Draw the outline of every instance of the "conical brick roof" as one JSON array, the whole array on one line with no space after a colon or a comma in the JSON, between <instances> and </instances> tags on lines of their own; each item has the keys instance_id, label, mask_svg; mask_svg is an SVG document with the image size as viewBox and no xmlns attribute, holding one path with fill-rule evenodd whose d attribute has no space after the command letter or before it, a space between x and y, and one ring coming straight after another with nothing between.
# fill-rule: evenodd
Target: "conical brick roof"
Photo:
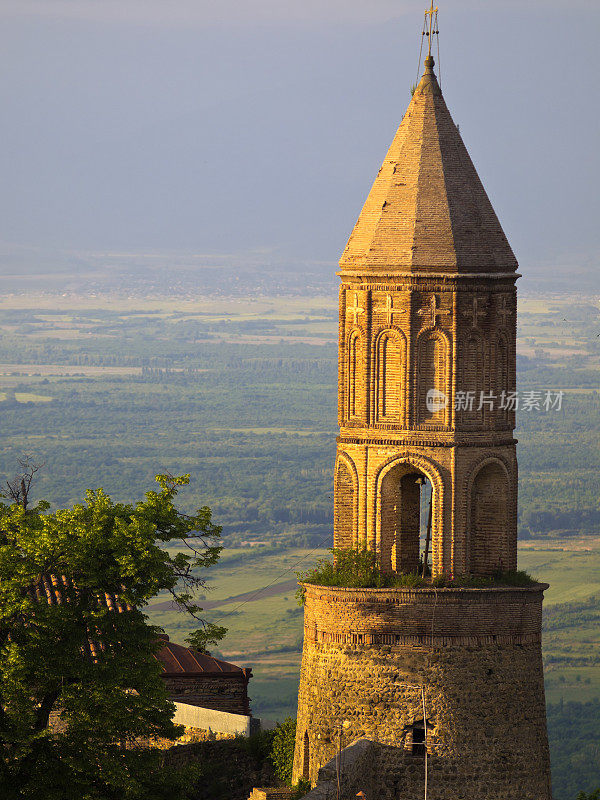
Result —
<instances>
[{"instance_id":1,"label":"conical brick roof","mask_svg":"<svg viewBox=\"0 0 600 800\"><path fill-rule=\"evenodd\" d=\"M425 60L425 72L415 92L358 219L340 261L341 270L382 273L503 273L516 271L517 262L444 100L433 69L433 57Z\"/></svg>"}]
</instances>

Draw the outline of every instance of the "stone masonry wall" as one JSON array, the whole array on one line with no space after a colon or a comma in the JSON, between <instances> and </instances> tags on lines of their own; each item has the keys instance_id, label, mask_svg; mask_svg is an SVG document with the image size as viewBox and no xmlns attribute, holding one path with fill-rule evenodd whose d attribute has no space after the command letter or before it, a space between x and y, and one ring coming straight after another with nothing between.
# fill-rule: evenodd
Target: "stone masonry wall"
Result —
<instances>
[{"instance_id":1,"label":"stone masonry wall","mask_svg":"<svg viewBox=\"0 0 600 800\"><path fill-rule=\"evenodd\" d=\"M304 649L300 682L294 779L308 773L314 785L319 769L334 756L339 746L365 737L377 743L377 797L398 800L422 795L424 787L424 755L414 750L413 733L423 726L423 699L426 711L429 799L550 800L551 792L540 639L543 584L530 588L490 589L355 590L307 586Z\"/></svg>"},{"instance_id":2,"label":"stone masonry wall","mask_svg":"<svg viewBox=\"0 0 600 800\"><path fill-rule=\"evenodd\" d=\"M226 673L222 676L218 675L179 676L163 676L171 700L201 707L235 714L250 715L249 703L247 693L247 681L242 674Z\"/></svg>"}]
</instances>

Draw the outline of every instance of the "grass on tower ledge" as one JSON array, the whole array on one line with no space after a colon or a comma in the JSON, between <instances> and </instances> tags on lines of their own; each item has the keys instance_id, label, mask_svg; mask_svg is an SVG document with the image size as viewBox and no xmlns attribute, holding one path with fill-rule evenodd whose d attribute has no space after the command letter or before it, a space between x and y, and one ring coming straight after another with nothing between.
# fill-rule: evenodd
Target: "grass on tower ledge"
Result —
<instances>
[{"instance_id":1,"label":"grass on tower ledge","mask_svg":"<svg viewBox=\"0 0 600 800\"><path fill-rule=\"evenodd\" d=\"M461 576L442 575L435 578L425 577L417 573L389 573L381 571L378 554L365 548L358 550L349 547L348 549L330 549L333 559L319 559L313 569L296 573L300 582L322 586L353 588L417 588L424 587L447 588L487 588L515 586L519 587L535 585L536 581L524 571L499 571L489 576L459 575ZM301 586L296 593L301 604L304 599L304 591Z\"/></svg>"}]
</instances>

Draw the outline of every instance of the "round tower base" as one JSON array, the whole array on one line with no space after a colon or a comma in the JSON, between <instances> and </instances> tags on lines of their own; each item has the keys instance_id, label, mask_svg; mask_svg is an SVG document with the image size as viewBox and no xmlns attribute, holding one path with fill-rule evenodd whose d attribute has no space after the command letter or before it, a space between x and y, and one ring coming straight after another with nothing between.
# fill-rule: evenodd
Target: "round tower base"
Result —
<instances>
[{"instance_id":1,"label":"round tower base","mask_svg":"<svg viewBox=\"0 0 600 800\"><path fill-rule=\"evenodd\" d=\"M355 739L367 738L376 743L369 781L379 798L401 800L423 796L427 761L427 800L551 800L550 766L547 736L541 645L541 607L545 583L526 587L471 589L350 589L305 585L305 632L298 705L294 781L306 776L315 784L319 768Z\"/></svg>"}]
</instances>

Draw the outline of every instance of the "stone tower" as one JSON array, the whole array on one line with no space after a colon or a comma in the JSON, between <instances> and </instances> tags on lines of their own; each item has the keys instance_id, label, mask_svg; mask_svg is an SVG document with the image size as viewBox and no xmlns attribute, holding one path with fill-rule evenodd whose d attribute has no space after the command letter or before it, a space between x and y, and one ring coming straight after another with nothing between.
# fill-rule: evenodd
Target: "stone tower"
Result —
<instances>
[{"instance_id":1,"label":"stone tower","mask_svg":"<svg viewBox=\"0 0 600 800\"><path fill-rule=\"evenodd\" d=\"M423 572L433 577L488 576L517 569L517 469L514 430L517 262L445 103L429 55L424 72L340 260L339 375L339 435L335 471L334 545L338 548L367 548L377 552L383 572ZM315 778L319 767L333 756L340 743L364 736L379 743L379 797L412 798L424 789L423 760L428 760L428 798L550 800L551 792L540 640L543 584L524 587L436 588L435 582L423 588L360 589L306 586L305 635L299 701L294 775ZM421 530L425 527L432 545L423 547Z\"/></svg>"},{"instance_id":2,"label":"stone tower","mask_svg":"<svg viewBox=\"0 0 600 800\"><path fill-rule=\"evenodd\" d=\"M433 490L432 527L432 573L484 573L516 568L516 511L517 469L510 396L515 387L516 307L516 261L449 112L428 58L425 72L389 150L340 261L339 412L340 433L335 474L335 547L365 545L379 552L383 570L417 571L419 554L419 475L427 478Z\"/></svg>"}]
</instances>

